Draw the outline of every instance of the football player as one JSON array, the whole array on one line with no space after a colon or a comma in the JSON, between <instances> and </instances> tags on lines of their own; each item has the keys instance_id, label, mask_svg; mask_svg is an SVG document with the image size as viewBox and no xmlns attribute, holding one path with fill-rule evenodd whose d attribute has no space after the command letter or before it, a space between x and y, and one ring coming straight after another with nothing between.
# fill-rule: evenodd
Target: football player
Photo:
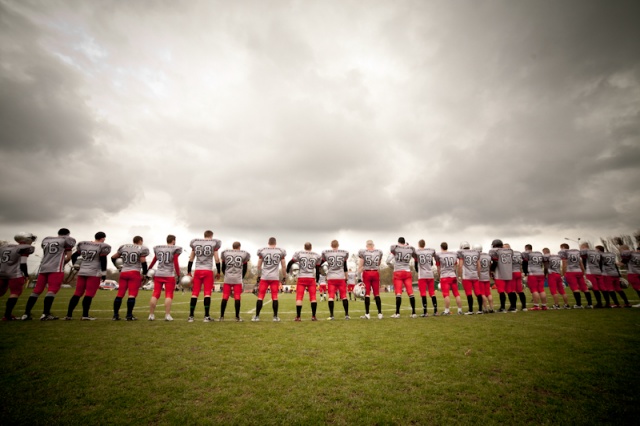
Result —
<instances>
[{"instance_id":1,"label":"football player","mask_svg":"<svg viewBox=\"0 0 640 426\"><path fill-rule=\"evenodd\" d=\"M465 241L460 244L460 249L457 253L458 263L458 276L462 278L462 283L468 303L469 311L464 315L471 315L474 313L473 308L473 299L472 292L476 295L478 306L477 314L482 314L483 293L480 287L478 271L479 268L478 263L480 254L477 250L472 250L469 243Z\"/></svg>"},{"instance_id":2,"label":"football player","mask_svg":"<svg viewBox=\"0 0 640 426\"><path fill-rule=\"evenodd\" d=\"M610 308L610 296L609 292L605 290L606 285L602 273L601 266L601 255L599 251L591 249L588 241L580 244L580 253L582 262L586 273L586 277L591 283L593 292L595 296L596 300L595 308ZM605 302L605 306L602 305L602 296L604 296Z\"/></svg>"},{"instance_id":3,"label":"football player","mask_svg":"<svg viewBox=\"0 0 640 426\"><path fill-rule=\"evenodd\" d=\"M435 282L432 267L434 262L435 250L430 248L425 248L426 244L424 239L421 239L418 243L419 248L415 252L414 263L417 267L418 273L418 286L422 301L423 309L423 313L420 317L428 317L427 308L427 299L426 295L428 290L434 309L434 316L438 316L437 307L437 300L435 294Z\"/></svg>"},{"instance_id":4,"label":"football player","mask_svg":"<svg viewBox=\"0 0 640 426\"><path fill-rule=\"evenodd\" d=\"M587 308L593 308L592 303L591 295L584 279L584 266L580 254L580 250L570 248L568 244L563 243L558 254L559 254L562 260L562 271L565 278L574 295L576 302L573 308L576 309L582 309L581 296L580 292L582 291L585 295L587 302Z\"/></svg>"},{"instance_id":5,"label":"football player","mask_svg":"<svg viewBox=\"0 0 640 426\"><path fill-rule=\"evenodd\" d=\"M347 276L347 283L346 281L348 296L349 300L352 300L352 293L353 293L356 282L356 273L352 270L354 269L349 269ZM354 302L356 299L354 296L353 298Z\"/></svg>"},{"instance_id":6,"label":"football player","mask_svg":"<svg viewBox=\"0 0 640 426\"><path fill-rule=\"evenodd\" d=\"M479 281L483 297L483 306L486 310L487 313L494 313L493 302L490 278L491 257L486 253L482 253L482 245L476 244L472 248L480 253L478 262L479 268Z\"/></svg>"},{"instance_id":7,"label":"football player","mask_svg":"<svg viewBox=\"0 0 640 426\"><path fill-rule=\"evenodd\" d=\"M383 255L382 250L376 249L372 240L366 240L366 249L359 250L358 255L359 261L358 272L361 276L365 286L365 297L364 301L365 307L365 315L360 318L365 319L370 319L370 293L372 289L378 313L378 320L383 318L381 307L380 290L380 279L379 268Z\"/></svg>"},{"instance_id":8,"label":"football player","mask_svg":"<svg viewBox=\"0 0 640 426\"><path fill-rule=\"evenodd\" d=\"M560 295L562 296L564 304L563 309L570 309L568 302L568 297L565 292L564 286L561 274L562 262L560 255L556 254L551 254L549 248L543 248L543 259L545 266L545 271L547 275L548 285L550 292L553 296L554 302L552 309L561 309L559 303Z\"/></svg>"},{"instance_id":9,"label":"football player","mask_svg":"<svg viewBox=\"0 0 640 426\"><path fill-rule=\"evenodd\" d=\"M509 293L510 307L509 312L517 312L516 305L517 297L515 292L510 292L512 286L513 268L512 264L513 260L513 252L510 248L505 248L503 242L499 239L492 240L492 248L489 252L492 262L490 269L494 276L494 281L500 297L500 308L498 312L503 313L507 312L505 308L506 300L506 293Z\"/></svg>"},{"instance_id":10,"label":"football player","mask_svg":"<svg viewBox=\"0 0 640 426\"><path fill-rule=\"evenodd\" d=\"M270 288L273 307L273 322L279 322L278 311L279 304L278 297L280 282L284 282L286 278L286 250L276 247L276 238L272 237L268 239L268 247L263 248L258 250L257 255L259 259L257 264L258 276L257 280L259 284L258 295L258 299L256 305L256 314L251 321L259 321L259 317L263 304L263 300L266 294L267 289ZM284 276L280 279L280 267Z\"/></svg>"},{"instance_id":11,"label":"football player","mask_svg":"<svg viewBox=\"0 0 640 426\"><path fill-rule=\"evenodd\" d=\"M200 292L204 286L204 322L212 322L210 315L211 297L214 285L214 281L213 264L215 259L216 273L214 278L219 279L221 267L220 260L218 252L221 246L221 241L213 238L213 231L208 230L204 232L204 239L193 239L190 243L191 250L187 269L188 275L193 277L193 282L192 293L190 303L190 313L188 318L188 322L194 322L194 314ZM196 262L195 272L192 274L194 259Z\"/></svg>"},{"instance_id":12,"label":"football player","mask_svg":"<svg viewBox=\"0 0 640 426\"><path fill-rule=\"evenodd\" d=\"M149 270L158 262L158 268L153 278L154 284L154 288L152 296L150 300L150 312L148 320L151 321L155 320L155 310L164 286L165 296L165 321L174 321L170 313L176 285L176 278L180 273L180 268L178 258L183 251L182 247L175 245L176 241L176 236L169 234L166 239L167 245L161 245L153 247L154 253L154 258L149 266Z\"/></svg>"},{"instance_id":13,"label":"football player","mask_svg":"<svg viewBox=\"0 0 640 426\"><path fill-rule=\"evenodd\" d=\"M37 278L36 285L27 301L24 315L20 318L23 320L32 320L31 311L41 293L48 287L48 291L44 299L44 310L40 320L56 320L59 318L51 314L51 309L55 296L60 289L64 278L64 266L71 258L72 250L76 244L76 240L70 236L70 231L66 228L61 228L58 232L57 236L44 238L41 244L43 251L42 261L41 261Z\"/></svg>"},{"instance_id":14,"label":"football player","mask_svg":"<svg viewBox=\"0 0 640 426\"><path fill-rule=\"evenodd\" d=\"M508 293L513 293L517 294L520 300L522 307L522 311L525 312L527 311L526 303L526 299L522 282L522 262L523 264L522 252L513 250L512 268L513 270L512 276L512 280L510 284L510 290L507 290ZM510 245L505 243L503 248L511 249Z\"/></svg>"},{"instance_id":15,"label":"football player","mask_svg":"<svg viewBox=\"0 0 640 426\"><path fill-rule=\"evenodd\" d=\"M149 254L149 249L143 245L143 238L140 236L135 236L132 244L121 245L116 252L111 258L114 265L118 269L117 259L121 259L122 263L120 271L118 293L114 301L114 313L113 320L120 320L119 310L123 299L128 290L127 310L126 320L131 322L138 319L132 315L138 293L142 282L142 276L147 275L147 267L146 258Z\"/></svg>"},{"instance_id":16,"label":"football player","mask_svg":"<svg viewBox=\"0 0 640 426\"><path fill-rule=\"evenodd\" d=\"M13 237L18 244L9 244L5 245L0 248L0 298L9 290L10 293L6 303L6 307L3 321L9 321L18 319L12 313L19 297L22 293L25 281L28 277L27 260L28 256L36 250L33 244L37 237L30 233L22 232Z\"/></svg>"},{"instance_id":17,"label":"football player","mask_svg":"<svg viewBox=\"0 0 640 426\"><path fill-rule=\"evenodd\" d=\"M74 293L69 302L67 314L64 320L71 320L75 308L79 302L80 298L84 295L82 303L82 315L81 320L85 321L87 320L92 321L97 319L89 315L89 311L93 298L99 289L100 283L106 280L107 256L111 251L111 246L105 243L106 235L104 232L97 232L94 237L94 241L83 241L77 244L75 253L72 256L72 261L75 265L79 257L82 257L77 277L76 288Z\"/></svg>"},{"instance_id":18,"label":"football player","mask_svg":"<svg viewBox=\"0 0 640 426\"><path fill-rule=\"evenodd\" d=\"M334 299L337 291L342 302L345 313L345 321L350 319L348 311L349 307L346 291L347 267L347 263L349 255L348 251L339 249L339 244L337 240L331 242L331 249L327 250L323 250L321 254L322 262L327 262L328 266L327 278L328 286L328 303L330 314L329 320L334 320Z\"/></svg>"},{"instance_id":19,"label":"football player","mask_svg":"<svg viewBox=\"0 0 640 426\"><path fill-rule=\"evenodd\" d=\"M327 299L327 279L326 274L320 274L318 280L317 279L318 286L318 290L320 294L320 300L322 301L326 301Z\"/></svg>"},{"instance_id":20,"label":"football player","mask_svg":"<svg viewBox=\"0 0 640 426\"><path fill-rule=\"evenodd\" d=\"M605 252L605 248L599 244L596 248L601 254L603 277L607 286L610 296L613 301L612 307L618 308L623 307L619 304L616 293L623 299L625 308L630 308L631 306L625 293L620 286L620 279L621 275L616 262L616 254L609 252Z\"/></svg>"},{"instance_id":21,"label":"football player","mask_svg":"<svg viewBox=\"0 0 640 426\"><path fill-rule=\"evenodd\" d=\"M396 309L395 314L390 317L395 318L400 318L400 310L402 298L403 285L406 290L410 303L412 311L411 318L416 318L415 307L415 300L413 292L413 280L410 268L410 261L415 255L415 248L405 242L404 237L400 237L397 244L392 245L390 248L394 268L393 277L393 282L396 299Z\"/></svg>"},{"instance_id":22,"label":"football player","mask_svg":"<svg viewBox=\"0 0 640 426\"><path fill-rule=\"evenodd\" d=\"M296 288L296 316L295 321L300 323L303 297L306 289L308 290L311 305L312 315L311 321L317 321L316 314L317 305L316 298L316 283L319 278L319 270L321 263L321 255L312 251L312 245L309 241L304 244L304 250L295 252L288 264L286 269L287 273L291 273L291 267L296 262L299 266L299 270Z\"/></svg>"},{"instance_id":23,"label":"football player","mask_svg":"<svg viewBox=\"0 0 640 426\"><path fill-rule=\"evenodd\" d=\"M440 246L442 251L435 253L435 257L440 284L445 304L445 309L442 315L450 315L450 291L453 292L456 302L458 310L458 315L463 315L462 306L458 288L456 268L458 257L456 253L448 251L448 243L442 242Z\"/></svg>"},{"instance_id":24,"label":"football player","mask_svg":"<svg viewBox=\"0 0 640 426\"><path fill-rule=\"evenodd\" d=\"M624 245L620 248L622 263L626 264L628 268L628 272L627 279L631 285L633 289L637 292L638 297L640 298L640 245L636 247L636 251L631 251L628 246ZM640 308L640 304L635 304L637 305L633 305L634 308Z\"/></svg>"},{"instance_id":25,"label":"football player","mask_svg":"<svg viewBox=\"0 0 640 426\"><path fill-rule=\"evenodd\" d=\"M531 244L526 244L524 253L522 251L522 264L523 272L527 278L527 284L531 292L533 300L533 308L530 310L547 310L546 294L544 290L544 258L543 254L537 251L533 252Z\"/></svg>"},{"instance_id":26,"label":"football player","mask_svg":"<svg viewBox=\"0 0 640 426\"><path fill-rule=\"evenodd\" d=\"M235 312L235 318L238 323L244 321L240 316L241 296L243 288L242 283L247 271L248 263L251 254L241 249L241 243L236 241L232 246L232 250L228 249L222 252L222 271L224 275L223 295L222 296L220 321L224 321L224 315L228 300L233 289Z\"/></svg>"}]
</instances>

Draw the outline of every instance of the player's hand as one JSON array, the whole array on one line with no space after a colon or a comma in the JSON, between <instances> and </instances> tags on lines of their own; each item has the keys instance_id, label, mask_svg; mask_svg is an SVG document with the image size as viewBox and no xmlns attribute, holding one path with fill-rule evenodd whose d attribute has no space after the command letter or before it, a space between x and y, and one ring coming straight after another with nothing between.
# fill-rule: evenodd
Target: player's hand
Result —
<instances>
[{"instance_id":1,"label":"player's hand","mask_svg":"<svg viewBox=\"0 0 640 426\"><path fill-rule=\"evenodd\" d=\"M286 282L286 276L281 279L281 283L284 285Z\"/></svg>"},{"instance_id":2,"label":"player's hand","mask_svg":"<svg viewBox=\"0 0 640 426\"><path fill-rule=\"evenodd\" d=\"M256 284L257 286L260 282L261 278L259 275L256 280Z\"/></svg>"},{"instance_id":3,"label":"player's hand","mask_svg":"<svg viewBox=\"0 0 640 426\"><path fill-rule=\"evenodd\" d=\"M216 273L215 275L215 279L218 280L220 279L220 273Z\"/></svg>"},{"instance_id":4,"label":"player's hand","mask_svg":"<svg viewBox=\"0 0 640 426\"><path fill-rule=\"evenodd\" d=\"M107 277L105 276L107 275L102 275L101 280L101 282L105 282Z\"/></svg>"}]
</instances>

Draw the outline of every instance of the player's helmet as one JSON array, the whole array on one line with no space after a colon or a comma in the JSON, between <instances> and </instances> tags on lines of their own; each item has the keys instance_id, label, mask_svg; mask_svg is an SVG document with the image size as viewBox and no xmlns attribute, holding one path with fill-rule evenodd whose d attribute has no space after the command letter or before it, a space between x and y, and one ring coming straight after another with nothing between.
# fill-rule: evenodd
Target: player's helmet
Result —
<instances>
[{"instance_id":1,"label":"player's helmet","mask_svg":"<svg viewBox=\"0 0 640 426\"><path fill-rule=\"evenodd\" d=\"M180 279L180 283L183 288L191 288L193 284L193 280L191 276L185 275Z\"/></svg>"},{"instance_id":2,"label":"player's helmet","mask_svg":"<svg viewBox=\"0 0 640 426\"><path fill-rule=\"evenodd\" d=\"M469 249L470 247L470 246L469 242L465 241L464 241L460 243L460 249Z\"/></svg>"},{"instance_id":3,"label":"player's helmet","mask_svg":"<svg viewBox=\"0 0 640 426\"><path fill-rule=\"evenodd\" d=\"M364 299L365 295L365 286L363 283L359 283L355 285L354 288L353 292L356 298Z\"/></svg>"},{"instance_id":4,"label":"player's helmet","mask_svg":"<svg viewBox=\"0 0 640 426\"><path fill-rule=\"evenodd\" d=\"M298 264L296 263L294 263L291 267L291 273L293 276L297 276L299 272L300 268Z\"/></svg>"},{"instance_id":5,"label":"player's helmet","mask_svg":"<svg viewBox=\"0 0 640 426\"><path fill-rule=\"evenodd\" d=\"M629 282L626 280L628 279L620 278L620 286L622 289L626 289L629 288Z\"/></svg>"},{"instance_id":6,"label":"player's helmet","mask_svg":"<svg viewBox=\"0 0 640 426\"><path fill-rule=\"evenodd\" d=\"M326 276L328 272L328 266L327 262L324 262L321 266L320 271L319 271L321 275Z\"/></svg>"},{"instance_id":7,"label":"player's helmet","mask_svg":"<svg viewBox=\"0 0 640 426\"><path fill-rule=\"evenodd\" d=\"M147 275L149 278L153 278L155 276L156 272L156 270L154 269L150 269L147 271Z\"/></svg>"},{"instance_id":8,"label":"player's helmet","mask_svg":"<svg viewBox=\"0 0 640 426\"><path fill-rule=\"evenodd\" d=\"M37 237L31 233L27 232L20 232L14 236L14 240L19 243L22 243L29 244L36 241Z\"/></svg>"},{"instance_id":9,"label":"player's helmet","mask_svg":"<svg viewBox=\"0 0 640 426\"><path fill-rule=\"evenodd\" d=\"M481 247L483 246L479 244L475 244L472 246L473 250L475 250L481 252L482 252L483 247Z\"/></svg>"},{"instance_id":10,"label":"player's helmet","mask_svg":"<svg viewBox=\"0 0 640 426\"><path fill-rule=\"evenodd\" d=\"M118 270L121 270L124 264L124 262L122 258L117 258L115 261L115 265Z\"/></svg>"},{"instance_id":11,"label":"player's helmet","mask_svg":"<svg viewBox=\"0 0 640 426\"><path fill-rule=\"evenodd\" d=\"M502 240L498 239L494 239L491 244L493 249L497 247L499 248L503 247L503 243Z\"/></svg>"},{"instance_id":12,"label":"player's helmet","mask_svg":"<svg viewBox=\"0 0 640 426\"><path fill-rule=\"evenodd\" d=\"M585 279L585 283L589 290L592 290L593 289L593 285L591 281L589 279Z\"/></svg>"}]
</instances>

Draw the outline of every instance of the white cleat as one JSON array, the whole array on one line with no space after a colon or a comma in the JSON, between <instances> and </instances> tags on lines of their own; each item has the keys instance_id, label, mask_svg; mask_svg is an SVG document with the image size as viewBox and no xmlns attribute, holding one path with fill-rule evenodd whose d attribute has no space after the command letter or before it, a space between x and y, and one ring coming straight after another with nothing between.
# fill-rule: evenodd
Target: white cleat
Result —
<instances>
[{"instance_id":1,"label":"white cleat","mask_svg":"<svg viewBox=\"0 0 640 426\"><path fill-rule=\"evenodd\" d=\"M173 321L173 319L171 315L170 314L166 314L165 317L165 321Z\"/></svg>"},{"instance_id":2,"label":"white cleat","mask_svg":"<svg viewBox=\"0 0 640 426\"><path fill-rule=\"evenodd\" d=\"M154 314L150 314L148 318L149 321L153 321L155 320L155 316Z\"/></svg>"},{"instance_id":3,"label":"white cleat","mask_svg":"<svg viewBox=\"0 0 640 426\"><path fill-rule=\"evenodd\" d=\"M205 318L204 316L203 322L207 323L209 322L213 322L213 320L210 316L206 316Z\"/></svg>"},{"instance_id":4,"label":"white cleat","mask_svg":"<svg viewBox=\"0 0 640 426\"><path fill-rule=\"evenodd\" d=\"M281 319L279 317L275 316L273 318L273 322L281 322Z\"/></svg>"},{"instance_id":5,"label":"white cleat","mask_svg":"<svg viewBox=\"0 0 640 426\"><path fill-rule=\"evenodd\" d=\"M370 318L370 314L366 314L362 316L361 315L360 319L365 319L369 320Z\"/></svg>"},{"instance_id":6,"label":"white cleat","mask_svg":"<svg viewBox=\"0 0 640 426\"><path fill-rule=\"evenodd\" d=\"M378 314L378 318L379 320L383 319L383 314L381 313Z\"/></svg>"},{"instance_id":7,"label":"white cleat","mask_svg":"<svg viewBox=\"0 0 640 426\"><path fill-rule=\"evenodd\" d=\"M415 314L412 314L411 313L410 318L416 318L419 317Z\"/></svg>"},{"instance_id":8,"label":"white cleat","mask_svg":"<svg viewBox=\"0 0 640 426\"><path fill-rule=\"evenodd\" d=\"M259 316L255 316L253 317L252 317L251 321L254 322L258 322L260 321Z\"/></svg>"},{"instance_id":9,"label":"white cleat","mask_svg":"<svg viewBox=\"0 0 640 426\"><path fill-rule=\"evenodd\" d=\"M334 319L333 315L332 317L327 318L327 320L331 321L335 320Z\"/></svg>"},{"instance_id":10,"label":"white cleat","mask_svg":"<svg viewBox=\"0 0 640 426\"><path fill-rule=\"evenodd\" d=\"M350 320L350 316L348 315L346 315L345 318L345 320Z\"/></svg>"},{"instance_id":11,"label":"white cleat","mask_svg":"<svg viewBox=\"0 0 640 426\"><path fill-rule=\"evenodd\" d=\"M469 311L465 313L463 314L465 315L474 315L474 312L473 311Z\"/></svg>"},{"instance_id":12,"label":"white cleat","mask_svg":"<svg viewBox=\"0 0 640 426\"><path fill-rule=\"evenodd\" d=\"M193 323L194 322L194 318L193 316L189 316L187 321L190 323Z\"/></svg>"},{"instance_id":13,"label":"white cleat","mask_svg":"<svg viewBox=\"0 0 640 426\"><path fill-rule=\"evenodd\" d=\"M400 314L394 314L390 316L392 317L390 318L398 319L396 318L400 318Z\"/></svg>"},{"instance_id":14,"label":"white cleat","mask_svg":"<svg viewBox=\"0 0 640 426\"><path fill-rule=\"evenodd\" d=\"M637 305L632 305L632 308L640 308L640 304L635 304ZM23 319L24 321L24 317L23 315Z\"/></svg>"}]
</instances>

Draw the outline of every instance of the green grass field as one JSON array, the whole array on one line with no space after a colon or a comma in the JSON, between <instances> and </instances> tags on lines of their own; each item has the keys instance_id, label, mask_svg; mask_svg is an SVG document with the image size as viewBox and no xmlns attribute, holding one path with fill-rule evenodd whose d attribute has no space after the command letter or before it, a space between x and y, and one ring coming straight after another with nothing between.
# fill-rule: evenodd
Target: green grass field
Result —
<instances>
[{"instance_id":1,"label":"green grass field","mask_svg":"<svg viewBox=\"0 0 640 426\"><path fill-rule=\"evenodd\" d=\"M136 310L140 322L110 321L114 292L100 291L91 308L97 322L68 321L0 323L0 359L2 363L0 424L303 424L530 424L636 424L640 415L640 309L547 311L408 319L408 299L403 299L402 319L389 319L395 307L393 295L383 294L384 320L359 320L364 309L363 302L351 302L352 321L343 321L342 305L336 304L336 321L327 321L327 302L319 302L319 322L311 322L308 302L304 306L302 323L294 323L294 295L281 295L281 323L271 323L271 303L266 304L259 323L249 322L256 297L244 293L242 311L245 322L202 323L202 299L198 303L196 323L187 323L189 295L176 294L173 312L175 322L146 321L150 292L141 292ZM64 317L71 290L60 291L52 312ZM212 316L219 316L220 294L214 294ZM15 314L22 314L27 292L16 306ZM42 311L42 299L34 309L34 316ZM233 307L230 303L226 318L233 318ZM628 291L629 298L637 303L635 293Z\"/></svg>"}]
</instances>

